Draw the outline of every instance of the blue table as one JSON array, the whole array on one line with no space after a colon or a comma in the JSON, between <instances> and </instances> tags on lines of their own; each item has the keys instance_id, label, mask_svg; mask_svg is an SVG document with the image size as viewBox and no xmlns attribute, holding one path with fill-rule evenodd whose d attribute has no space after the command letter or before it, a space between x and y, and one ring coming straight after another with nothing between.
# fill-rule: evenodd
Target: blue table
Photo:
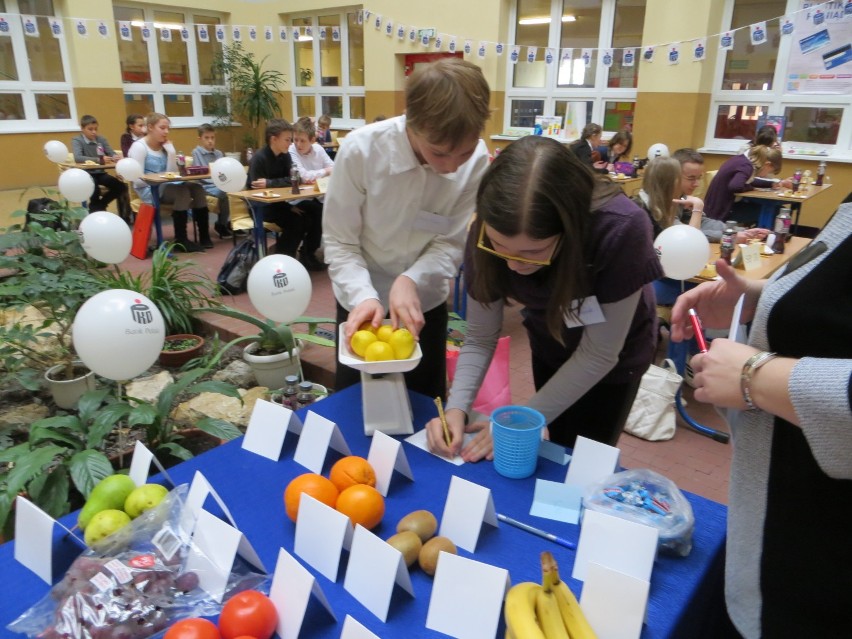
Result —
<instances>
[{"instance_id":1,"label":"blue table","mask_svg":"<svg viewBox=\"0 0 852 639\"><path fill-rule=\"evenodd\" d=\"M170 474L177 482L189 482L196 470L201 470L230 508L241 530L246 534L268 569L273 571L280 546L292 554L295 526L285 515L282 494L290 479L307 471L292 460L297 438L289 433L280 462L274 462L242 450L238 439L170 469ZM725 506L688 493L697 521L692 552L688 558L658 557L652 578L647 623L642 632L642 639L713 636L712 627L720 612L722 563L725 538L726 512ZM498 511L577 541L580 527L529 516L535 478L512 480L500 477L488 461L456 467L408 444L404 449L416 478L414 482L395 474L389 493L384 521L374 532L385 539L395 532L396 522L406 513L423 508L431 510L440 518L452 474L491 488ZM333 583L310 568L333 606L339 622L335 624L315 601L310 604L301 637L339 637L345 615L349 613L381 637L434 638L446 636L424 628L432 580L416 567L411 570L415 599L397 587L386 625L376 618L342 588L346 557L345 552L338 582ZM569 578L575 553L505 524L496 529L485 524L475 554L460 550L460 555L508 569L513 583L540 580L539 552L546 549L552 551L573 592L580 593L582 584ZM46 593L47 585L13 559L12 541L0 547L0 637L20 637L4 627ZM340 424L352 452L366 457L371 440L363 434L360 387L356 385L315 404L314 411ZM415 424L422 425L436 413L432 399L411 393ZM562 481L566 468L540 458L537 477ZM61 547L69 554L77 552L68 542ZM336 457L330 454L325 473Z\"/></svg>"}]
</instances>

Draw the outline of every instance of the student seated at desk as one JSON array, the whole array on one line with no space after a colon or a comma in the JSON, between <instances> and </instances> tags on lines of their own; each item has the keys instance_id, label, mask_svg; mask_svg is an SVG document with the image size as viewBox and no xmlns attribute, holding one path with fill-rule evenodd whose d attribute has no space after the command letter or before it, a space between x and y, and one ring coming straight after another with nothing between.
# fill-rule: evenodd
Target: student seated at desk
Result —
<instances>
[{"instance_id":1,"label":"student seated at desk","mask_svg":"<svg viewBox=\"0 0 852 639\"><path fill-rule=\"evenodd\" d=\"M209 213L205 191L201 184L194 182L172 182L157 185L160 203L172 204L175 250L182 252L197 252L213 246L209 233ZM147 134L132 144L128 155L139 162L146 174L158 174L166 172L177 172L176 151L169 139L170 121L166 115L151 112L146 118ZM152 187L140 178L133 185L141 199L148 204L153 204ZM189 240L187 234L188 210L191 208L199 230L199 245Z\"/></svg>"},{"instance_id":2,"label":"student seated at desk","mask_svg":"<svg viewBox=\"0 0 852 639\"><path fill-rule=\"evenodd\" d=\"M292 162L299 170L302 182L309 184L315 183L318 178L323 178L331 175L334 163L321 145L316 142L317 138L314 125L310 118L302 117L294 124L294 141L288 149ZM309 271L321 271L328 267L316 257L316 252L320 247L322 235L322 214L323 210L322 197L299 200L298 207L304 211L306 230L305 237L300 253L300 261Z\"/></svg>"},{"instance_id":3,"label":"student seated at desk","mask_svg":"<svg viewBox=\"0 0 852 639\"><path fill-rule=\"evenodd\" d=\"M144 116L137 114L132 114L126 117L126 131L121 135L120 142L121 147L124 157L128 157L130 148L135 141L144 137L147 131L146 126L146 121Z\"/></svg>"},{"instance_id":4,"label":"student seated at desk","mask_svg":"<svg viewBox=\"0 0 852 639\"><path fill-rule=\"evenodd\" d=\"M584 163L597 170L606 169L606 162L601 161L601 157L599 151L597 150L600 145L603 130L601 126L595 123L589 123L583 129L581 133L581 138L570 145L570 150Z\"/></svg>"},{"instance_id":5,"label":"student seated at desk","mask_svg":"<svg viewBox=\"0 0 852 639\"><path fill-rule=\"evenodd\" d=\"M321 145L331 144L333 142L332 133L330 129L332 123L332 119L330 115L324 112L318 119L316 125L316 142Z\"/></svg>"},{"instance_id":6,"label":"student seated at desk","mask_svg":"<svg viewBox=\"0 0 852 639\"><path fill-rule=\"evenodd\" d=\"M75 162L80 163L93 162L100 162L101 156L113 162L121 158L114 151L106 139L98 134L99 125L97 119L91 115L85 115L80 119L81 134L72 138L72 148ZM90 174L96 186L88 204L90 211L105 211L108 205L126 191L126 186L117 178L102 170L93 170ZM107 188L107 193L101 194L99 187Z\"/></svg>"},{"instance_id":7,"label":"student seated at desk","mask_svg":"<svg viewBox=\"0 0 852 639\"><path fill-rule=\"evenodd\" d=\"M620 173L627 176L634 176L634 168L630 156L633 140L632 133L626 129L622 129L612 136L606 145L598 146L597 149L600 156L600 161L607 164L602 169L596 168L597 171L604 173Z\"/></svg>"},{"instance_id":8,"label":"student seated at desk","mask_svg":"<svg viewBox=\"0 0 852 639\"><path fill-rule=\"evenodd\" d=\"M209 167L209 165L224 156L223 152L215 148L216 135L214 127L207 122L198 127L199 145L192 151L193 165ZM202 186L207 193L217 199L219 211L217 221L213 226L220 238L231 237L230 224L230 212L228 195L214 184L210 179L202 181Z\"/></svg>"},{"instance_id":9,"label":"student seated at desk","mask_svg":"<svg viewBox=\"0 0 852 639\"><path fill-rule=\"evenodd\" d=\"M293 125L285 119L272 119L267 122L265 130L266 145L253 155L249 168L246 189L291 188L290 176L292 161L288 151L293 138ZM300 207L296 207L287 202L277 202L262 205L261 209L264 221L273 223L284 230L277 236L276 251L295 258L299 247L305 235L306 220Z\"/></svg>"}]
</instances>

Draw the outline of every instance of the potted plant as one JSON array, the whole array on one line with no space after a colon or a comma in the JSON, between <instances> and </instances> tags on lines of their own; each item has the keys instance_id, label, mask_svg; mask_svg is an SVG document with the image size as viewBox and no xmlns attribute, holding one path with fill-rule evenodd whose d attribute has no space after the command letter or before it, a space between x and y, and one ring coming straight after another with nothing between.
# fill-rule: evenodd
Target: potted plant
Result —
<instances>
[{"instance_id":1,"label":"potted plant","mask_svg":"<svg viewBox=\"0 0 852 639\"><path fill-rule=\"evenodd\" d=\"M166 336L163 348L158 361L163 366L173 368L177 368L181 367L189 361L199 356L204 347L205 342L204 338L198 335L188 334L177 334Z\"/></svg>"}]
</instances>

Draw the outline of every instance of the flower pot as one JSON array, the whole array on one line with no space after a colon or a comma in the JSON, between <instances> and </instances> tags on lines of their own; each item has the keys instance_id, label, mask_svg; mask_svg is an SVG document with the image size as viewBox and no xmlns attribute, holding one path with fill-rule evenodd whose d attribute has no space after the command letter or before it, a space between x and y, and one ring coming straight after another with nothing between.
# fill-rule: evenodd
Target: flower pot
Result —
<instances>
[{"instance_id":1,"label":"flower pot","mask_svg":"<svg viewBox=\"0 0 852 639\"><path fill-rule=\"evenodd\" d=\"M264 386L270 389L279 389L285 386L285 378L289 375L297 375L301 380L301 369L299 354L304 345L301 340L297 340L297 345L292 352L292 356L287 352L270 355L254 355L255 351L260 347L256 341L249 344L243 349L243 358L251 367L255 375L256 380L259 386Z\"/></svg>"},{"instance_id":2,"label":"flower pot","mask_svg":"<svg viewBox=\"0 0 852 639\"><path fill-rule=\"evenodd\" d=\"M192 339L197 340L193 346L179 350L162 350L158 360L161 366L175 368L182 366L190 360L199 356L204 348L205 340L201 337L196 335L186 334L169 335L165 339L166 343Z\"/></svg>"},{"instance_id":3,"label":"flower pot","mask_svg":"<svg viewBox=\"0 0 852 639\"><path fill-rule=\"evenodd\" d=\"M65 365L60 363L48 369L45 373L44 377L56 405L63 409L72 409L76 407L81 396L88 391L97 388L94 373L86 368L82 361L74 361L75 373L82 369L87 370L85 374L69 380L62 379L56 376L61 375Z\"/></svg>"}]
</instances>

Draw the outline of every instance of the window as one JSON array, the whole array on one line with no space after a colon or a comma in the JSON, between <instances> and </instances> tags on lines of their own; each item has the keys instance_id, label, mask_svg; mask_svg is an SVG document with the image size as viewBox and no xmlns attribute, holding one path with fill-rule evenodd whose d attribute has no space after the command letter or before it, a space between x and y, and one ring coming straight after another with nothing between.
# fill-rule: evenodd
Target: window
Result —
<instances>
[{"instance_id":1,"label":"window","mask_svg":"<svg viewBox=\"0 0 852 639\"><path fill-rule=\"evenodd\" d=\"M222 97L215 92L218 88L212 76L213 61L221 48L210 27L209 42L200 42L197 36L197 25L219 25L220 19L214 16L127 6L113 6L115 21L129 21L131 25L131 41L117 38L127 114L145 114L152 111L164 113L176 124L191 125L211 118L221 111L217 107ZM143 38L143 28L151 29L147 43ZM181 32L184 27L189 34L185 42ZM161 36L166 31L171 37L167 40Z\"/></svg>"},{"instance_id":2,"label":"window","mask_svg":"<svg viewBox=\"0 0 852 639\"><path fill-rule=\"evenodd\" d=\"M356 12L346 13L324 13L320 15L300 16L292 18L291 27L299 27L300 35L297 41L291 43L292 49L293 71L291 75L295 80L293 87L294 112L297 118L305 116L317 117L326 112L333 118L333 127L350 127L364 124L364 67L363 26L357 23Z\"/></svg>"},{"instance_id":3,"label":"window","mask_svg":"<svg viewBox=\"0 0 852 639\"><path fill-rule=\"evenodd\" d=\"M850 101L852 82L848 78L847 63L839 63L831 57L835 50L831 43L848 42L852 33L852 22L844 20L843 11L834 11L830 4L819 7L807 0L726 0L719 31L735 30L733 49L720 55L715 72L715 87L707 131L706 146L713 150L736 151L755 135L761 117L783 117L782 147L785 153L812 153L841 158L852 158L852 107ZM748 26L766 21L766 42L752 46ZM781 26L788 16L792 25L793 35L783 35ZM810 13L817 8L824 10L824 18L818 26Z\"/></svg>"},{"instance_id":4,"label":"window","mask_svg":"<svg viewBox=\"0 0 852 639\"><path fill-rule=\"evenodd\" d=\"M0 131L21 131L23 121L27 130L54 130L59 126L74 126L76 119L67 65L67 53L64 39L53 36L48 17L56 16L52 0L0 0L0 12L7 15L10 28L8 35L0 36ZM37 36L26 36L17 13L36 16Z\"/></svg>"},{"instance_id":5,"label":"window","mask_svg":"<svg viewBox=\"0 0 852 639\"><path fill-rule=\"evenodd\" d=\"M534 126L536 115L561 116L564 135L569 139L578 137L583 126L590 122L599 122L609 134L632 124L637 82L638 66L622 66L622 48L641 48L645 11L645 0L516 0L512 20L514 27L509 37L512 43L521 46L520 61L507 64L507 105L504 129ZM614 48L613 63L608 67L600 62L599 50ZM528 47L539 47L533 62L527 61ZM548 65L545 58L548 47L554 54L554 61Z\"/></svg>"}]
</instances>

